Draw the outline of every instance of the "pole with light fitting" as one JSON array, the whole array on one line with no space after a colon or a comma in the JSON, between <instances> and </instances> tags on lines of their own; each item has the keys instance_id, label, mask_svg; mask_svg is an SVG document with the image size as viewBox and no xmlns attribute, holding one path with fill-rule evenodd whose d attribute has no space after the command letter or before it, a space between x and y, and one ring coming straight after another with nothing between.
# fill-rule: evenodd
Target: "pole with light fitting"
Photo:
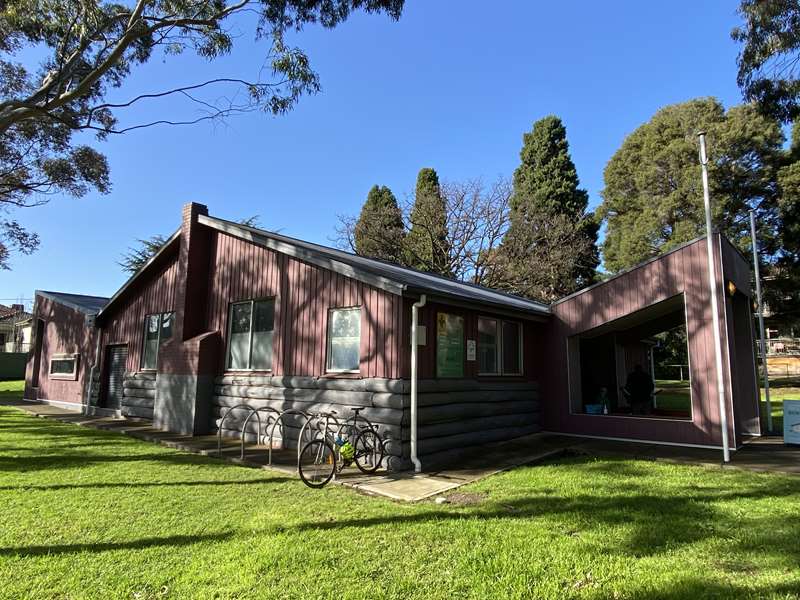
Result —
<instances>
[{"instance_id":1,"label":"pole with light fitting","mask_svg":"<svg viewBox=\"0 0 800 600\"><path fill-rule=\"evenodd\" d=\"M711 298L712 320L714 339L715 356L721 432L723 452L723 459L725 463L730 462L730 451L728 425L727 404L725 394L718 300L718 287L716 277L715 262L713 249L712 216L710 198L708 172L708 163L705 138L706 132L698 131L700 150L700 161L702 168L702 173L707 239L707 252L709 288Z\"/></svg>"}]
</instances>

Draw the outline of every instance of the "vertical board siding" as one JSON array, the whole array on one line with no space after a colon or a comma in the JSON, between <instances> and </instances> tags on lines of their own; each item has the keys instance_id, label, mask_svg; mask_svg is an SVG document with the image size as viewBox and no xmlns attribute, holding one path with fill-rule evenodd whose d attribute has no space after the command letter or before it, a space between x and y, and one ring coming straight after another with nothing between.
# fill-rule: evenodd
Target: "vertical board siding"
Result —
<instances>
[{"instance_id":1,"label":"vertical board siding","mask_svg":"<svg viewBox=\"0 0 800 600\"><path fill-rule=\"evenodd\" d=\"M275 330L273 346L273 375L320 376L326 375L328 314L330 308L361 306L361 361L359 375L363 377L394 378L399 371L396 359L400 337L396 332L402 307L402 298L321 267L304 262L223 233L215 233L216 242L209 272L209 328L220 332L223 338L223 348L227 348L229 306L231 302L256 298L275 297ZM224 372L224 356L218 369Z\"/></svg>"},{"instance_id":2,"label":"vertical board siding","mask_svg":"<svg viewBox=\"0 0 800 600\"><path fill-rule=\"evenodd\" d=\"M715 369L713 325L709 302L706 241L701 239L599 285L552 305L554 318L549 327L548 346L551 355L545 362L549 365L544 387L551 401L544 404L546 429L569 433L704 445L718 445L721 439L720 420ZM568 371L570 362L567 347L570 338L680 294L684 296L687 332L689 340L689 364L692 398L692 419L683 421L651 418L639 418L572 414L569 381L575 381L576 374L560 376ZM715 247L718 281L724 282L726 276L743 280L748 266L729 244L718 237ZM726 298L721 288L717 291L721 312L721 326L729 415L735 415L729 353L733 319L725 316ZM731 435L738 425L731 421ZM746 382L736 388L745 388ZM747 295L750 289L742 289Z\"/></svg>"},{"instance_id":3,"label":"vertical board siding","mask_svg":"<svg viewBox=\"0 0 800 600\"><path fill-rule=\"evenodd\" d=\"M152 313L175 311L175 301L178 265L177 253L148 278L137 283L137 287L129 297L114 308L112 313L104 317L103 332L103 345L128 344L128 355L126 370L130 372L140 370L145 316Z\"/></svg>"},{"instance_id":4,"label":"vertical board siding","mask_svg":"<svg viewBox=\"0 0 800 600\"><path fill-rule=\"evenodd\" d=\"M35 352L30 352L26 369L25 398L66 402L81 404L84 400L83 395L87 387L91 366L94 362L96 343L96 330L86 325L86 314L44 297L36 295L33 312L34 336L38 335L36 328L37 319L44 320L44 333L41 346L41 357L38 376L38 388L32 388L33 371L35 364ZM50 359L56 354L79 354L78 362L77 379L73 381L49 378Z\"/></svg>"}]
</instances>

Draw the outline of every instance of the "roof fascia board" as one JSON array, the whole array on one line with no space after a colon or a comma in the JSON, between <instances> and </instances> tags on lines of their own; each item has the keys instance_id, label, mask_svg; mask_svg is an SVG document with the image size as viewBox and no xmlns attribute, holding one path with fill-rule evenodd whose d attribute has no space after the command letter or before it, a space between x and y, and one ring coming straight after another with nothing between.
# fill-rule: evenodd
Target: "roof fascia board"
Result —
<instances>
[{"instance_id":1,"label":"roof fascia board","mask_svg":"<svg viewBox=\"0 0 800 600\"><path fill-rule=\"evenodd\" d=\"M87 315L93 316L100 313L88 309L72 302L70 302L45 291L35 290L35 296L39 296Z\"/></svg>"},{"instance_id":2,"label":"roof fascia board","mask_svg":"<svg viewBox=\"0 0 800 600\"><path fill-rule=\"evenodd\" d=\"M205 215L198 215L199 223L226 234L234 236L255 244L335 272L396 295L401 295L405 289L405 285L360 269L355 268L348 264L325 257L304 248L255 233L246 228Z\"/></svg>"},{"instance_id":3,"label":"roof fascia board","mask_svg":"<svg viewBox=\"0 0 800 600\"><path fill-rule=\"evenodd\" d=\"M149 258L141 268L125 282L115 294L110 298L108 302L97 314L98 317L102 316L128 288L146 272L152 264L156 262L172 245L180 236L181 229L177 229L166 241L159 251Z\"/></svg>"},{"instance_id":4,"label":"roof fascia board","mask_svg":"<svg viewBox=\"0 0 800 600\"><path fill-rule=\"evenodd\" d=\"M453 297L439 293L433 293L422 290L416 290L414 296L425 294L428 301L434 303L448 305L477 312L484 312L489 314L537 322L547 322L550 316L549 312L534 312L528 309L515 309L493 303L488 301L478 300L472 301L457 297Z\"/></svg>"},{"instance_id":5,"label":"roof fascia board","mask_svg":"<svg viewBox=\"0 0 800 600\"><path fill-rule=\"evenodd\" d=\"M583 288L553 302L550 306L554 306L574 298L584 293L604 285L638 269L644 267L669 255L684 249L707 238L703 235L684 243L663 253L623 270L604 280ZM723 238L718 232L713 235L718 235Z\"/></svg>"}]
</instances>

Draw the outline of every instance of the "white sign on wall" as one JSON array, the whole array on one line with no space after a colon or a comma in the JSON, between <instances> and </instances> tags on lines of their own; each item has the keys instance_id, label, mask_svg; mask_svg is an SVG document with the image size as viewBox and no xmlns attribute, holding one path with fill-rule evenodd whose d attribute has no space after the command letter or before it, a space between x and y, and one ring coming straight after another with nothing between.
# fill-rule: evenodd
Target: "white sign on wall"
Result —
<instances>
[{"instance_id":1,"label":"white sign on wall","mask_svg":"<svg viewBox=\"0 0 800 600\"><path fill-rule=\"evenodd\" d=\"M784 400L783 405L784 417L783 415L784 431L784 443L791 444L796 444L800 445L800 400Z\"/></svg>"},{"instance_id":2,"label":"white sign on wall","mask_svg":"<svg viewBox=\"0 0 800 600\"><path fill-rule=\"evenodd\" d=\"M467 339L467 361L476 361L476 341L471 339Z\"/></svg>"}]
</instances>

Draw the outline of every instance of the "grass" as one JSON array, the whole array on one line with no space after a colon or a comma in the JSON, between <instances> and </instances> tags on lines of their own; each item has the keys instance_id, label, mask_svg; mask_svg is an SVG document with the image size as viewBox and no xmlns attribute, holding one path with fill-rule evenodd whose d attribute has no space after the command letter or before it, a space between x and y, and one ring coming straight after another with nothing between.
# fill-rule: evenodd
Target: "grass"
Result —
<instances>
[{"instance_id":1,"label":"grass","mask_svg":"<svg viewBox=\"0 0 800 600\"><path fill-rule=\"evenodd\" d=\"M689 381L669 380L656 380L655 387L662 390L657 396L656 400L658 408L663 409L679 411L684 411L689 415L691 411L691 406L690 385Z\"/></svg>"},{"instance_id":2,"label":"grass","mask_svg":"<svg viewBox=\"0 0 800 600\"><path fill-rule=\"evenodd\" d=\"M24 390L24 381L20 380L0 380L0 399L7 398L21 398Z\"/></svg>"},{"instance_id":3,"label":"grass","mask_svg":"<svg viewBox=\"0 0 800 600\"><path fill-rule=\"evenodd\" d=\"M459 490L455 504L402 504L363 496L335 485L315 492L294 478L183 453L112 433L31 417L14 408L0 406L0 598L435 598L674 598L751 597L800 598L800 478L626 460L569 459L499 474Z\"/></svg>"}]
</instances>

